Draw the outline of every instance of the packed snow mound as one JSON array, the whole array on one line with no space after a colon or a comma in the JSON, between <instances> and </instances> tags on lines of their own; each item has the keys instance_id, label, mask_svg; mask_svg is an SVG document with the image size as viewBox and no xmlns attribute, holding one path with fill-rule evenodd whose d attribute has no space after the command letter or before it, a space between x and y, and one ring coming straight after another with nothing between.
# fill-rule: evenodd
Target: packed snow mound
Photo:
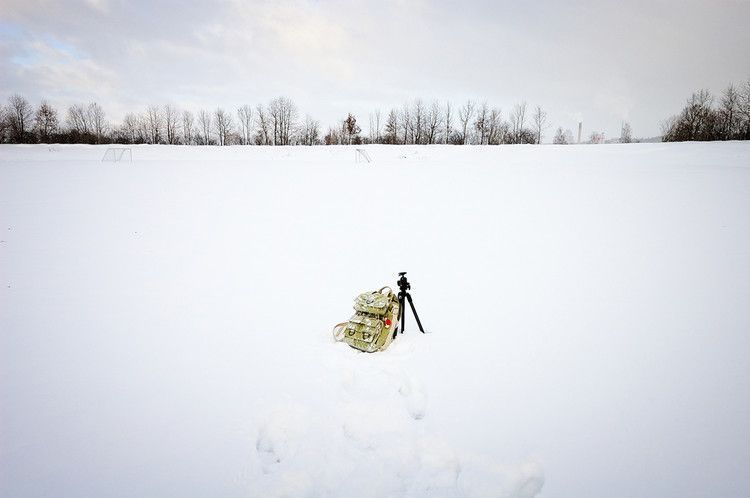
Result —
<instances>
[{"instance_id":1,"label":"packed snow mound","mask_svg":"<svg viewBox=\"0 0 750 498\"><path fill-rule=\"evenodd\" d=\"M175 496L188 497L328 496L459 497L606 496L745 497L750 486L750 373L747 368L750 334L750 143L575 146L415 147L366 146L372 163L356 162L354 147L132 147L133 163L101 162L106 146L0 146L0 494L3 498ZM363 354L331 339L332 326L351 317L354 296L395 283L398 271L407 271L416 308L428 334L421 335L407 309L407 330L384 353Z\"/></svg>"}]
</instances>

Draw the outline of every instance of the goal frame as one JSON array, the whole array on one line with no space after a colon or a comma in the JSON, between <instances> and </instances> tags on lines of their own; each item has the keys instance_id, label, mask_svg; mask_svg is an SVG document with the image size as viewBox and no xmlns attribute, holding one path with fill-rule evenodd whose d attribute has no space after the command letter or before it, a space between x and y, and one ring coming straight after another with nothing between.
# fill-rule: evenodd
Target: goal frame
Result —
<instances>
[{"instance_id":1,"label":"goal frame","mask_svg":"<svg viewBox=\"0 0 750 498\"><path fill-rule=\"evenodd\" d=\"M132 149L128 147L108 147L105 152L104 156L102 157L101 162L127 162L132 163Z\"/></svg>"}]
</instances>

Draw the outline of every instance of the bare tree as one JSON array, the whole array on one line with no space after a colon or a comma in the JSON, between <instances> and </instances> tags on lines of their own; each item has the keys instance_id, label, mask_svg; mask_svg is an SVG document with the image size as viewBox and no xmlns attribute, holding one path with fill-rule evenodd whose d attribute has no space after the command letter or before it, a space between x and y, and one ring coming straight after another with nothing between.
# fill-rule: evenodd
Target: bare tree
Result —
<instances>
[{"instance_id":1,"label":"bare tree","mask_svg":"<svg viewBox=\"0 0 750 498\"><path fill-rule=\"evenodd\" d=\"M553 140L553 144L562 145L570 143L568 142L563 130L562 127L558 127L554 135Z\"/></svg>"},{"instance_id":2,"label":"bare tree","mask_svg":"<svg viewBox=\"0 0 750 498\"><path fill-rule=\"evenodd\" d=\"M145 117L145 121L147 132L147 142L151 144L158 144L162 141L163 118L161 111L157 106L152 105L147 108Z\"/></svg>"},{"instance_id":3,"label":"bare tree","mask_svg":"<svg viewBox=\"0 0 750 498\"><path fill-rule=\"evenodd\" d=\"M341 144L349 144L351 143L348 137L347 124L346 120L342 120L339 131L340 143Z\"/></svg>"},{"instance_id":4,"label":"bare tree","mask_svg":"<svg viewBox=\"0 0 750 498\"><path fill-rule=\"evenodd\" d=\"M239 127L240 127L240 131L241 141L243 145L251 145L253 133L254 113L253 108L249 105L245 104L237 110Z\"/></svg>"},{"instance_id":5,"label":"bare tree","mask_svg":"<svg viewBox=\"0 0 750 498\"><path fill-rule=\"evenodd\" d=\"M487 121L489 110L487 102L483 101L479 108L477 112L477 116L474 122L474 127L476 131L480 146L486 144L485 140L487 136Z\"/></svg>"},{"instance_id":6,"label":"bare tree","mask_svg":"<svg viewBox=\"0 0 750 498\"><path fill-rule=\"evenodd\" d=\"M400 125L403 131L403 139L402 144L409 144L409 134L412 129L411 116L411 111L410 107L407 102L403 107L401 112L400 119Z\"/></svg>"},{"instance_id":7,"label":"bare tree","mask_svg":"<svg viewBox=\"0 0 750 498\"><path fill-rule=\"evenodd\" d=\"M620 143L632 143L632 130L630 125L627 121L622 123L621 130Z\"/></svg>"},{"instance_id":8,"label":"bare tree","mask_svg":"<svg viewBox=\"0 0 750 498\"><path fill-rule=\"evenodd\" d=\"M233 129L233 121L231 115L227 113L221 108L217 108L214 113L214 121L219 145L224 146L229 144L228 138Z\"/></svg>"},{"instance_id":9,"label":"bare tree","mask_svg":"<svg viewBox=\"0 0 750 498\"><path fill-rule=\"evenodd\" d=\"M369 134L368 138L370 143L375 143L376 139L375 124L374 114L373 113L369 113L368 117L369 123Z\"/></svg>"},{"instance_id":10,"label":"bare tree","mask_svg":"<svg viewBox=\"0 0 750 498\"><path fill-rule=\"evenodd\" d=\"M212 116L207 110L201 109L198 114L199 136L199 141L201 145L209 145L211 141Z\"/></svg>"},{"instance_id":11,"label":"bare tree","mask_svg":"<svg viewBox=\"0 0 750 498\"><path fill-rule=\"evenodd\" d=\"M704 140L708 135L707 130L709 123L709 117L714 99L706 89L693 94L686 107L683 113L684 119L690 140Z\"/></svg>"},{"instance_id":12,"label":"bare tree","mask_svg":"<svg viewBox=\"0 0 750 498\"><path fill-rule=\"evenodd\" d=\"M369 115L369 137L370 143L379 143L381 140L381 113L379 109Z\"/></svg>"},{"instance_id":13,"label":"bare tree","mask_svg":"<svg viewBox=\"0 0 750 498\"><path fill-rule=\"evenodd\" d=\"M256 143L259 145L271 145L270 122L266 110L261 104L256 107L256 119L258 130L256 137Z\"/></svg>"},{"instance_id":14,"label":"bare tree","mask_svg":"<svg viewBox=\"0 0 750 498\"><path fill-rule=\"evenodd\" d=\"M505 132L501 116L501 111L497 108L493 108L489 113L486 120L487 140L487 145L498 145L503 141Z\"/></svg>"},{"instance_id":15,"label":"bare tree","mask_svg":"<svg viewBox=\"0 0 750 498\"><path fill-rule=\"evenodd\" d=\"M416 99L414 103L412 115L413 115L413 144L420 144L423 142L425 127L425 109L424 104L421 99Z\"/></svg>"},{"instance_id":16,"label":"bare tree","mask_svg":"<svg viewBox=\"0 0 750 498\"><path fill-rule=\"evenodd\" d=\"M139 139L139 133L140 121L137 115L131 113L127 113L124 118L122 123L121 130L121 134L127 143L138 143Z\"/></svg>"},{"instance_id":17,"label":"bare tree","mask_svg":"<svg viewBox=\"0 0 750 498\"><path fill-rule=\"evenodd\" d=\"M448 101L446 101L444 116L445 130L444 143L447 144L449 143L451 137L452 125L452 119L453 119L451 103Z\"/></svg>"},{"instance_id":18,"label":"bare tree","mask_svg":"<svg viewBox=\"0 0 750 498\"><path fill-rule=\"evenodd\" d=\"M717 108L713 106L713 98L707 90L701 90L692 94L679 114L668 119L662 123L663 141L689 141L696 140L700 141L715 140L750 140L750 79L738 87L732 84L723 92Z\"/></svg>"},{"instance_id":19,"label":"bare tree","mask_svg":"<svg viewBox=\"0 0 750 498\"><path fill-rule=\"evenodd\" d=\"M739 135L741 122L740 119L741 114L740 107L741 95L734 85L730 84L728 88L723 93L721 98L719 111L721 123L721 134L723 139L728 140L735 138Z\"/></svg>"},{"instance_id":20,"label":"bare tree","mask_svg":"<svg viewBox=\"0 0 750 498\"><path fill-rule=\"evenodd\" d=\"M91 102L88 107L87 110L91 127L91 131L94 135L96 143L101 143L107 133L108 125L105 119L105 114L103 109L97 102Z\"/></svg>"},{"instance_id":21,"label":"bare tree","mask_svg":"<svg viewBox=\"0 0 750 498\"><path fill-rule=\"evenodd\" d=\"M10 119L9 121L8 113L5 108L1 103L0 106L0 143L4 143L10 139L9 135L10 129Z\"/></svg>"},{"instance_id":22,"label":"bare tree","mask_svg":"<svg viewBox=\"0 0 750 498\"><path fill-rule=\"evenodd\" d=\"M26 141L26 134L31 127L31 120L33 113L33 109L27 100L19 94L14 94L9 99L8 114L9 122L12 138L15 142L22 142Z\"/></svg>"},{"instance_id":23,"label":"bare tree","mask_svg":"<svg viewBox=\"0 0 750 498\"><path fill-rule=\"evenodd\" d=\"M673 115L664 120L660 123L660 127L662 136L661 137L663 142L675 140L674 139L673 135L677 127L678 117Z\"/></svg>"},{"instance_id":24,"label":"bare tree","mask_svg":"<svg viewBox=\"0 0 750 498\"><path fill-rule=\"evenodd\" d=\"M34 119L34 128L37 134L39 141L43 143L47 142L52 134L56 132L58 128L58 119L57 112L48 102L43 100L36 111Z\"/></svg>"},{"instance_id":25,"label":"bare tree","mask_svg":"<svg viewBox=\"0 0 750 498\"><path fill-rule=\"evenodd\" d=\"M568 129L564 131L561 127L558 127L556 131L553 139L553 143L559 145L572 144L574 141L573 132Z\"/></svg>"},{"instance_id":26,"label":"bare tree","mask_svg":"<svg viewBox=\"0 0 750 498\"><path fill-rule=\"evenodd\" d=\"M103 141L108 132L108 125L105 119L105 113L101 106L96 102L92 102L86 107L80 104L75 104L69 107L66 118L66 122L70 131L76 134L85 141L91 141L98 143Z\"/></svg>"},{"instance_id":27,"label":"bare tree","mask_svg":"<svg viewBox=\"0 0 750 498\"><path fill-rule=\"evenodd\" d=\"M534 122L534 132L536 135L536 143L542 143L542 134L547 126L547 113L543 111L541 106L536 106L536 109L534 109L534 115L531 117Z\"/></svg>"},{"instance_id":28,"label":"bare tree","mask_svg":"<svg viewBox=\"0 0 750 498\"><path fill-rule=\"evenodd\" d=\"M380 143L381 139L381 112L378 108L375 112L376 135L375 140L376 143Z\"/></svg>"},{"instance_id":29,"label":"bare tree","mask_svg":"<svg viewBox=\"0 0 750 498\"><path fill-rule=\"evenodd\" d=\"M187 145L191 145L194 140L194 117L191 111L186 110L182 112L182 121L183 143Z\"/></svg>"},{"instance_id":30,"label":"bare tree","mask_svg":"<svg viewBox=\"0 0 750 498\"><path fill-rule=\"evenodd\" d=\"M463 107L459 109L459 120L461 124L462 128L461 140L461 144L468 144L468 125L474 113L475 107L474 101L468 100Z\"/></svg>"},{"instance_id":31,"label":"bare tree","mask_svg":"<svg viewBox=\"0 0 750 498\"><path fill-rule=\"evenodd\" d=\"M440 105L436 99L430 106L425 117L425 141L428 144L432 144L437 143L440 132L440 128L443 123L443 114L440 110Z\"/></svg>"},{"instance_id":32,"label":"bare tree","mask_svg":"<svg viewBox=\"0 0 750 498\"><path fill-rule=\"evenodd\" d=\"M338 145L341 141L340 132L336 129L330 126L328 130L324 137L324 143L327 145Z\"/></svg>"},{"instance_id":33,"label":"bare tree","mask_svg":"<svg viewBox=\"0 0 750 498\"><path fill-rule=\"evenodd\" d=\"M66 119L67 126L70 130L82 135L88 134L90 130L89 117L87 110L83 105L77 104L69 106Z\"/></svg>"},{"instance_id":34,"label":"bare tree","mask_svg":"<svg viewBox=\"0 0 750 498\"><path fill-rule=\"evenodd\" d=\"M574 134L573 136L573 131L569 129L565 129L564 136L568 144L573 144L575 141Z\"/></svg>"},{"instance_id":35,"label":"bare tree","mask_svg":"<svg viewBox=\"0 0 750 498\"><path fill-rule=\"evenodd\" d=\"M313 119L308 115L306 115L305 120L302 131L301 142L304 145L312 146L319 142L320 126L319 122Z\"/></svg>"},{"instance_id":36,"label":"bare tree","mask_svg":"<svg viewBox=\"0 0 750 498\"><path fill-rule=\"evenodd\" d=\"M520 144L524 142L525 128L525 118L527 107L526 101L515 105L510 116L510 124L512 136L512 143Z\"/></svg>"},{"instance_id":37,"label":"bare tree","mask_svg":"<svg viewBox=\"0 0 750 498\"><path fill-rule=\"evenodd\" d=\"M738 111L741 116L741 123L739 127L740 132L738 138L742 140L750 140L750 77L742 87L740 98L740 102L738 107Z\"/></svg>"},{"instance_id":38,"label":"bare tree","mask_svg":"<svg viewBox=\"0 0 750 498\"><path fill-rule=\"evenodd\" d=\"M298 111L296 105L289 98L281 97L281 114L283 119L281 124L282 136L282 145L288 145L292 143L293 139L293 132L296 127L296 122L298 115Z\"/></svg>"},{"instance_id":39,"label":"bare tree","mask_svg":"<svg viewBox=\"0 0 750 498\"><path fill-rule=\"evenodd\" d=\"M392 144L398 144L399 140L399 128L398 113L395 109L391 109L388 115L385 125L385 143Z\"/></svg>"},{"instance_id":40,"label":"bare tree","mask_svg":"<svg viewBox=\"0 0 750 498\"><path fill-rule=\"evenodd\" d=\"M279 99L273 99L268 106L268 115L272 132L272 145L279 145L281 141L281 126L282 120Z\"/></svg>"},{"instance_id":41,"label":"bare tree","mask_svg":"<svg viewBox=\"0 0 750 498\"><path fill-rule=\"evenodd\" d=\"M139 138L138 143L150 143L150 135L148 121L145 111L144 113L137 115L138 121L138 132Z\"/></svg>"},{"instance_id":42,"label":"bare tree","mask_svg":"<svg viewBox=\"0 0 750 498\"><path fill-rule=\"evenodd\" d=\"M712 108L713 96L706 90L700 90L699 92L695 92L687 102L680 115L663 123L663 141L678 141L711 140L715 138L715 129L717 125L716 115Z\"/></svg>"},{"instance_id":43,"label":"bare tree","mask_svg":"<svg viewBox=\"0 0 750 498\"><path fill-rule=\"evenodd\" d=\"M295 125L297 116L297 110L296 106L289 98L283 97L279 97L274 99L269 103L267 112L273 134L273 145L288 145L291 143L292 135Z\"/></svg>"},{"instance_id":44,"label":"bare tree","mask_svg":"<svg viewBox=\"0 0 750 498\"><path fill-rule=\"evenodd\" d=\"M167 144L177 144L179 141L179 136L178 129L180 118L180 112L173 106L168 104L163 107L164 130L166 135L166 140Z\"/></svg>"}]
</instances>

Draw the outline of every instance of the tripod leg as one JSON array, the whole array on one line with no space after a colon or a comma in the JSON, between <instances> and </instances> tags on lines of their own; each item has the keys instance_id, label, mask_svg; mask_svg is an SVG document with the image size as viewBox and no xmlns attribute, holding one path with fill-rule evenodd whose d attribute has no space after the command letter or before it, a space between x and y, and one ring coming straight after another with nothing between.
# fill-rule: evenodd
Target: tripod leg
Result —
<instances>
[{"instance_id":1,"label":"tripod leg","mask_svg":"<svg viewBox=\"0 0 750 498\"><path fill-rule=\"evenodd\" d=\"M416 310L411 296L408 292L406 295L406 297L408 300L416 320L419 328L422 333L426 333L425 332L420 321Z\"/></svg>"},{"instance_id":2,"label":"tripod leg","mask_svg":"<svg viewBox=\"0 0 750 498\"><path fill-rule=\"evenodd\" d=\"M399 325L400 333L402 333L403 334L405 326L405 300L403 296L401 296L400 299L400 307L399 314L400 316L399 321Z\"/></svg>"}]
</instances>

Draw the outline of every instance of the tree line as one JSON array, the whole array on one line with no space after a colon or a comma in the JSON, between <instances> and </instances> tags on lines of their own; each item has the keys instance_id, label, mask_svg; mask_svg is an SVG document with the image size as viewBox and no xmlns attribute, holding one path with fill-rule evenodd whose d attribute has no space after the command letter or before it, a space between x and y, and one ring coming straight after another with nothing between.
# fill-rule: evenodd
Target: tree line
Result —
<instances>
[{"instance_id":1,"label":"tree line","mask_svg":"<svg viewBox=\"0 0 750 498\"><path fill-rule=\"evenodd\" d=\"M548 125L547 113L539 106L530 108L525 101L514 105L505 116L500 109L487 103L469 100L457 107L449 101L425 103L422 99L416 99L382 114L379 109L369 114L368 132L364 134L356 117L351 113L323 133L319 122L308 115L302 119L295 103L287 97L277 97L265 104L243 105L232 112L223 109L191 111L178 109L175 105L149 106L141 113L126 113L121 123L116 125L107 120L104 109L97 102L70 105L63 116L44 99L35 109L22 95L14 94L5 105L0 104L0 143L178 144L195 145L320 145L381 143L386 144L474 144L485 145L541 143ZM693 93L680 113L662 122L662 141L750 140L750 79L741 85L730 84L716 101L707 89ZM551 141L556 144L576 143L572 131L558 127ZM624 121L618 141L625 144L633 141L631 125ZM603 133L591 132L586 143L604 143Z\"/></svg>"},{"instance_id":2,"label":"tree line","mask_svg":"<svg viewBox=\"0 0 750 498\"><path fill-rule=\"evenodd\" d=\"M114 125L107 120L103 108L96 102L71 105L63 116L44 99L35 109L24 97L16 94L9 98L7 105L0 105L0 143L75 143L104 144L108 143L145 144L228 145L232 144L283 145L311 145L319 143L320 124L307 115L302 123L298 123L298 109L290 99L283 97L272 99L268 104L254 106L244 105L236 110L236 115L221 108L210 111L202 109L196 113L186 110L181 110L170 104L160 106L150 105L142 113L127 113L119 125Z\"/></svg>"},{"instance_id":3,"label":"tree line","mask_svg":"<svg viewBox=\"0 0 750 498\"><path fill-rule=\"evenodd\" d=\"M692 94L679 114L673 116L662 122L662 141L704 141L727 140L750 140L750 79L741 85L730 84L722 93L719 99L715 99L708 90L700 90Z\"/></svg>"},{"instance_id":4,"label":"tree line","mask_svg":"<svg viewBox=\"0 0 750 498\"><path fill-rule=\"evenodd\" d=\"M525 143L541 143L547 124L547 113L538 106L530 111L525 101L516 105L505 120L499 108L469 100L456 109L450 102L426 104L419 98L383 114L378 110L370 114L369 131L364 135L355 115L350 113L323 135L319 121L307 115L302 119L295 103L287 97L278 97L263 105L244 105L231 112L219 107L212 111L201 109L197 113L178 109L175 105L149 106L141 113L127 113L120 124L115 125L108 121L101 105L95 102L70 105L63 116L44 99L35 109L23 96L16 94L9 98L7 105L0 105L0 143L178 144L197 145L319 145L378 143L389 144L477 144L489 145Z\"/></svg>"},{"instance_id":5,"label":"tree line","mask_svg":"<svg viewBox=\"0 0 750 498\"><path fill-rule=\"evenodd\" d=\"M540 144L549 125L547 114L540 106L531 107L525 102L517 103L506 113L484 101L468 100L458 107L449 101L425 103L422 99L415 99L381 114L380 109L370 113L367 133L363 133L360 123L351 112L323 134L319 121L307 115L300 119L299 107L288 97L277 97L265 104L241 106L231 112L220 107L213 110L202 109L197 112L182 110L171 104L148 106L143 112L128 112L119 124L114 124L107 119L104 109L97 102L73 104L62 114L44 99L35 109L22 95L11 95L6 105L0 104L0 143L176 144L195 145L264 145L409 144L452 144L461 145ZM556 144L575 144L572 131L557 128L552 141ZM632 132L629 123L623 123L619 142L632 142ZM739 117L742 113L737 109L732 116L732 130L747 129ZM732 89L731 97L738 109L747 98L744 93ZM588 143L603 143L604 135L594 131L588 138ZM701 92L697 98L706 105L706 96Z\"/></svg>"},{"instance_id":6,"label":"tree line","mask_svg":"<svg viewBox=\"0 0 750 498\"><path fill-rule=\"evenodd\" d=\"M377 110L369 114L369 133L363 136L355 117L350 114L336 127L330 127L322 139L325 144L349 144L366 143L428 145L433 144L470 144L487 145L540 143L548 124L547 114L539 105L530 111L526 102L516 104L505 119L500 109L489 105L486 101L478 103L470 99L457 108L449 101L442 103L435 101L427 104L421 99L416 99L386 113Z\"/></svg>"}]
</instances>

